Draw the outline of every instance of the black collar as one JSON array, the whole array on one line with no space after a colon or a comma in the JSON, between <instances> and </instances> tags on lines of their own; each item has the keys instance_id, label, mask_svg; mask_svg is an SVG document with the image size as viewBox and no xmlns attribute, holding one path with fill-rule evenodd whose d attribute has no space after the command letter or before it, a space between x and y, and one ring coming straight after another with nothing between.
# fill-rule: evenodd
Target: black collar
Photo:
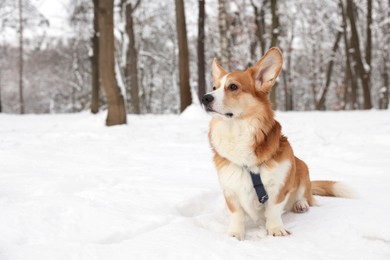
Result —
<instances>
[{"instance_id":1,"label":"black collar","mask_svg":"<svg viewBox=\"0 0 390 260\"><path fill-rule=\"evenodd\" d=\"M261 179L260 173L256 174L257 173L250 172L251 177L254 188L258 197L260 203L263 204L268 200L268 196Z\"/></svg>"}]
</instances>

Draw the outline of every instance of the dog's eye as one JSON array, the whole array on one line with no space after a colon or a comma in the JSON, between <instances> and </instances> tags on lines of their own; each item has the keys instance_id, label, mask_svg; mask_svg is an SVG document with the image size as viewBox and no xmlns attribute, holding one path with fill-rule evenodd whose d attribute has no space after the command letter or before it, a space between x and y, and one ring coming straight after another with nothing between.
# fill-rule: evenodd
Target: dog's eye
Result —
<instances>
[{"instance_id":1,"label":"dog's eye","mask_svg":"<svg viewBox=\"0 0 390 260\"><path fill-rule=\"evenodd\" d=\"M213 90L216 90L216 88L217 87L213 86Z\"/></svg>"},{"instance_id":2,"label":"dog's eye","mask_svg":"<svg viewBox=\"0 0 390 260\"><path fill-rule=\"evenodd\" d=\"M228 87L229 90L232 91L236 91L238 88L238 86L234 84L230 84Z\"/></svg>"}]
</instances>

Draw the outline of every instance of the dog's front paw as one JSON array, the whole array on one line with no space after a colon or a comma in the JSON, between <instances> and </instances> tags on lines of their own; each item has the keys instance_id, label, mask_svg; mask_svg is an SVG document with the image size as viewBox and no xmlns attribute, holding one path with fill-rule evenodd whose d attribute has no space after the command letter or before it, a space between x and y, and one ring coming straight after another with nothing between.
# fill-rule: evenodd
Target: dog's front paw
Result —
<instances>
[{"instance_id":1,"label":"dog's front paw","mask_svg":"<svg viewBox=\"0 0 390 260\"><path fill-rule=\"evenodd\" d=\"M234 237L238 240L241 241L245 239L245 232L237 231L229 230L228 233L229 236Z\"/></svg>"},{"instance_id":2,"label":"dog's front paw","mask_svg":"<svg viewBox=\"0 0 390 260\"><path fill-rule=\"evenodd\" d=\"M277 226L279 227L269 228L267 230L268 235L277 236L286 236L291 234L291 232L286 229L282 226Z\"/></svg>"}]
</instances>

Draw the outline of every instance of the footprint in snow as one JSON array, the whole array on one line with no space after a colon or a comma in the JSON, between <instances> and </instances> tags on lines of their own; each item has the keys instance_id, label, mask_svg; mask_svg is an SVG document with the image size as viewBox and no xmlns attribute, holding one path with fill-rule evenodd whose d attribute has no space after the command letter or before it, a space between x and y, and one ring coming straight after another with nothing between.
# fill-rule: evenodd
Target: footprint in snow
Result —
<instances>
[{"instance_id":1,"label":"footprint in snow","mask_svg":"<svg viewBox=\"0 0 390 260\"><path fill-rule=\"evenodd\" d=\"M182 202L176 206L179 213L183 216L191 219L195 225L214 233L218 233L223 236L227 236L227 230L230 216L226 208L224 199L220 191L210 191L208 192L204 192L188 200ZM259 227L247 220L246 227L246 240L259 240L267 236L266 231L264 227Z\"/></svg>"},{"instance_id":2,"label":"footprint in snow","mask_svg":"<svg viewBox=\"0 0 390 260\"><path fill-rule=\"evenodd\" d=\"M186 217L196 217L202 215L211 214L217 211L221 210L221 204L223 207L224 203L223 198L220 192L214 191L207 191L209 192L204 192L188 200L184 201L180 203L176 206L177 209L180 214Z\"/></svg>"}]
</instances>

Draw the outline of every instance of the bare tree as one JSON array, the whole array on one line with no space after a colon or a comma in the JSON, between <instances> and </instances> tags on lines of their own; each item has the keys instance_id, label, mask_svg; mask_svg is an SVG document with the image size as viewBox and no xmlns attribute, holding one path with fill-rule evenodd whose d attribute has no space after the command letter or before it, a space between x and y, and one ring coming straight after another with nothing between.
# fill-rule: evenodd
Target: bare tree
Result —
<instances>
[{"instance_id":1,"label":"bare tree","mask_svg":"<svg viewBox=\"0 0 390 260\"><path fill-rule=\"evenodd\" d=\"M24 59L23 61L24 52L23 45L24 47L23 34L23 22L24 24L23 17L23 9L22 0L18 0L19 18L19 94L20 110L20 114L24 114L25 110L24 106L23 85L23 77Z\"/></svg>"},{"instance_id":2,"label":"bare tree","mask_svg":"<svg viewBox=\"0 0 390 260\"><path fill-rule=\"evenodd\" d=\"M278 47L278 38L280 31L279 17L277 4L277 0L271 0L271 6L272 20L271 43L270 47ZM270 95L270 100L272 103L273 110L277 108L276 96L277 82L271 90Z\"/></svg>"},{"instance_id":3,"label":"bare tree","mask_svg":"<svg viewBox=\"0 0 390 260\"><path fill-rule=\"evenodd\" d=\"M129 39L129 45L127 49L127 57L126 62L127 61L125 72L126 81L131 81L126 85L130 86L131 99L131 103L133 110L132 112L136 114L140 114L139 88L138 73L138 60L135 40L134 29L134 24L133 13L139 5L141 1L137 0L133 7L132 2L127 2L126 7L126 32Z\"/></svg>"},{"instance_id":4,"label":"bare tree","mask_svg":"<svg viewBox=\"0 0 390 260\"><path fill-rule=\"evenodd\" d=\"M27 103L24 96L30 96L27 90L27 94L26 93L26 49L27 43L31 47L35 45L33 49L38 51L42 40L42 34L45 30L45 26L48 25L48 20L44 17L30 0L0 0L0 33L2 36L2 41L1 45L6 46L9 42L7 41L14 41L14 38L8 37L6 32L10 30L17 33L17 37L18 47L14 49L13 44L9 45L6 51L12 51L16 55L12 58L15 62L16 66L12 68L8 66L15 63L11 63L4 54L0 56L0 59L2 59L6 62L7 66L3 67L3 98L3 109L9 98L7 95L7 87L10 82L13 88L13 92L16 88L17 95L15 95L15 99L10 102L15 109L9 109L12 111L17 111L23 115L26 111ZM32 30L38 26L42 29L35 36L34 41L26 40L26 30ZM9 75L6 74L12 74L12 82L8 81ZM4 70L13 71L15 73L5 73Z\"/></svg>"},{"instance_id":5,"label":"bare tree","mask_svg":"<svg viewBox=\"0 0 390 260\"><path fill-rule=\"evenodd\" d=\"M214 1L215 12L207 13L207 18L203 21L202 9L208 7L209 2L199 0L184 2L189 10L199 9L198 37L188 31L188 61L190 68L197 70L196 96L202 96L208 78L207 67L204 73L202 65L217 54L221 58L220 21L226 22L226 45L230 56L227 60L228 66L243 70L250 61L256 60L272 43L283 50L285 63L279 82L275 99L279 109L307 110L312 109L356 109L363 108L364 93L363 88L368 83L372 105L378 108L388 107L390 82L389 17L388 0L372 1L348 1L352 3L356 30L361 50L356 49L356 37L347 13L347 0L329 1L302 0L290 1L220 0L226 17L219 20L219 1ZM73 32L60 40L49 33L44 34L46 29L41 24L45 19L40 14L35 2L30 0L20 0L22 4L23 30L23 92L25 113L62 112L82 111L91 105L91 111L97 111L106 100L105 90L102 85L99 95L98 56L98 33L93 34L93 4L99 0L74 0L65 5ZM126 86L125 104L128 111L134 112L136 93L132 80L138 83L140 111L151 113L177 113L180 109L180 91L179 76L183 76L183 66L179 66L178 37L176 30L176 13L172 12L175 2L142 1L134 12L138 0L116 0L120 5L120 21L114 29L120 37L116 38L116 74L118 87ZM0 55L1 71L2 110L19 113L21 107L19 92L20 79L19 32L19 0L0 0L0 48L7 48L6 55ZM126 6L130 1L132 13L132 22L126 14ZM338 3L344 5L344 16L337 15ZM361 66L367 74L364 85L361 76ZM363 67L356 58L358 51L361 57ZM130 67L134 73L138 70L138 76L131 76ZM80 11L73 19L73 10ZM132 23L134 38L130 35ZM202 46L205 55L202 62ZM208 34L218 36L208 38ZM118 70L124 76L119 77ZM339 20L344 20L341 27ZM137 59L133 62L131 56Z\"/></svg>"},{"instance_id":6,"label":"bare tree","mask_svg":"<svg viewBox=\"0 0 390 260\"><path fill-rule=\"evenodd\" d=\"M190 85L189 81L190 77L189 67L188 46L187 39L186 24L184 4L183 0L175 0L176 12L176 20L177 36L179 52L179 73L180 95L180 112L182 112L192 103Z\"/></svg>"},{"instance_id":7,"label":"bare tree","mask_svg":"<svg viewBox=\"0 0 390 260\"><path fill-rule=\"evenodd\" d=\"M228 42L227 29L228 31L227 25L226 8L226 4L225 0L218 0L218 21L220 36L221 60L220 58L221 64L224 68L230 68L229 64L230 56Z\"/></svg>"},{"instance_id":8,"label":"bare tree","mask_svg":"<svg viewBox=\"0 0 390 260\"><path fill-rule=\"evenodd\" d=\"M349 86L348 82L350 82L350 99L351 107L349 107L353 110L358 108L357 99L357 82L352 64L350 49L350 42L348 39L348 35L347 26L348 24L345 7L343 1L344 0L340 0L339 3L340 12L342 16L343 24L342 22L343 33L345 52L346 61L345 68L345 86ZM346 97L347 99L347 94Z\"/></svg>"},{"instance_id":9,"label":"bare tree","mask_svg":"<svg viewBox=\"0 0 390 260\"><path fill-rule=\"evenodd\" d=\"M99 4L99 0L93 0L93 35L91 39L92 45L92 50L93 52L91 58L91 65L92 83L92 87L91 104L90 108L92 113L98 113L99 109L99 94L100 90L99 69L99 24L98 19L99 15L98 12Z\"/></svg>"},{"instance_id":10,"label":"bare tree","mask_svg":"<svg viewBox=\"0 0 390 260\"><path fill-rule=\"evenodd\" d=\"M336 37L335 36L335 41L333 45L331 57L329 61L327 70L326 75L326 79L324 87L323 85L322 91L318 100L316 103L316 109L319 110L325 110L325 105L326 95L328 91L331 81L333 71L333 67L335 59L336 52L337 52L340 40L342 35L342 31L338 31Z\"/></svg>"},{"instance_id":11,"label":"bare tree","mask_svg":"<svg viewBox=\"0 0 390 260\"><path fill-rule=\"evenodd\" d=\"M278 39L280 28L278 11L277 0L271 0L271 7L272 21L272 25L271 30L272 28L271 35L271 43L270 48L272 47L276 47L278 44Z\"/></svg>"},{"instance_id":12,"label":"bare tree","mask_svg":"<svg viewBox=\"0 0 390 260\"><path fill-rule=\"evenodd\" d=\"M383 49L388 51L383 55L382 78L383 86L384 87L380 88L379 95L379 108L382 109L387 109L389 108L390 82L390 77L389 75L390 67L390 24L388 21L386 27L385 25L383 30L384 38ZM385 15L385 19L389 19L387 18L390 17L390 0L388 0L387 7L387 13L386 11L387 16Z\"/></svg>"},{"instance_id":13,"label":"bare tree","mask_svg":"<svg viewBox=\"0 0 390 260\"><path fill-rule=\"evenodd\" d=\"M354 4L353 0L347 0L347 16L348 16L351 28L351 48L353 48L353 56L356 62L356 64L358 75L361 80L363 89L364 109L371 109L372 107L371 99L371 95L369 83L369 77L368 72L371 69L364 65L364 63L360 48L360 41L358 33L356 26L356 21L354 12L353 8Z\"/></svg>"},{"instance_id":14,"label":"bare tree","mask_svg":"<svg viewBox=\"0 0 390 260\"><path fill-rule=\"evenodd\" d=\"M293 110L293 82L292 75L293 71L292 64L293 41L295 36L294 33L294 29L295 25L294 21L291 21L291 25L290 36L288 40L287 47L284 54L286 62L285 61L286 67L287 68L282 70L283 83L284 87L285 109L287 111Z\"/></svg>"},{"instance_id":15,"label":"bare tree","mask_svg":"<svg viewBox=\"0 0 390 260\"><path fill-rule=\"evenodd\" d=\"M382 72L383 82L383 88L380 89L379 98L379 108L382 109L388 109L389 107L389 89L390 81L388 71L389 69L385 61L383 65L384 66L383 73Z\"/></svg>"},{"instance_id":16,"label":"bare tree","mask_svg":"<svg viewBox=\"0 0 390 260\"><path fill-rule=\"evenodd\" d=\"M99 16L98 20L99 24L99 71L101 82L106 94L108 109L106 124L108 126L121 124L125 124L127 120L124 99L122 92L118 85L115 75L114 35L113 30L114 23L113 18L113 10L114 0L99 0Z\"/></svg>"},{"instance_id":17,"label":"bare tree","mask_svg":"<svg viewBox=\"0 0 390 260\"><path fill-rule=\"evenodd\" d=\"M0 113L2 113L2 73L0 69Z\"/></svg>"},{"instance_id":18,"label":"bare tree","mask_svg":"<svg viewBox=\"0 0 390 260\"><path fill-rule=\"evenodd\" d=\"M264 8L265 10L265 5L267 4L268 0L264 0L260 6L259 8L256 4L255 4L253 0L249 0L253 8L254 15L256 27L256 37L257 37L260 49L260 52L262 56L265 54L266 50L266 41L264 37L265 31L265 13Z\"/></svg>"},{"instance_id":19,"label":"bare tree","mask_svg":"<svg viewBox=\"0 0 390 260\"><path fill-rule=\"evenodd\" d=\"M370 109L372 107L371 102L370 84L371 74L371 69L372 65L371 61L372 57L372 36L371 32L372 20L372 0L367 0L367 7L366 28L366 36L365 57L366 63L365 70L368 89L367 88L364 92L365 98L364 96L365 107L366 109Z\"/></svg>"},{"instance_id":20,"label":"bare tree","mask_svg":"<svg viewBox=\"0 0 390 260\"><path fill-rule=\"evenodd\" d=\"M205 0L199 0L198 3L199 7L198 20L198 41L197 45L198 61L198 94L200 101L206 92L205 68L205 57L204 48L205 34L204 30L205 18Z\"/></svg>"}]
</instances>

